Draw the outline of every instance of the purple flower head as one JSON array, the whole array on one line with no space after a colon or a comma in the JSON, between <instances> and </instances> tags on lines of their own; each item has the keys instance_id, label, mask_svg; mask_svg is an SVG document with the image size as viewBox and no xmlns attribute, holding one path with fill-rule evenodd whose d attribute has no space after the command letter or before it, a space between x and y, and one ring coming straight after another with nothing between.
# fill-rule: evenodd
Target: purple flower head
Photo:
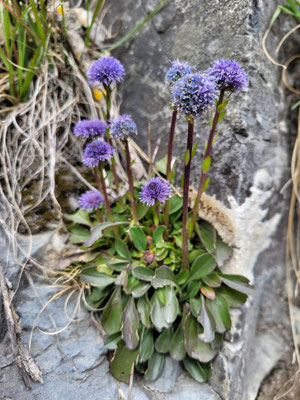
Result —
<instances>
[{"instance_id":1,"label":"purple flower head","mask_svg":"<svg viewBox=\"0 0 300 400\"><path fill-rule=\"evenodd\" d=\"M215 82L212 77L198 73L187 75L177 81L172 92L172 102L174 106L180 108L178 109L187 115L198 116L204 113L214 104L216 97Z\"/></svg>"},{"instance_id":2,"label":"purple flower head","mask_svg":"<svg viewBox=\"0 0 300 400\"><path fill-rule=\"evenodd\" d=\"M163 204L172 194L172 190L169 182L165 181L158 177L150 179L141 189L139 197L141 202L149 206L154 205L156 200Z\"/></svg>"},{"instance_id":3,"label":"purple flower head","mask_svg":"<svg viewBox=\"0 0 300 400\"><path fill-rule=\"evenodd\" d=\"M192 74L192 67L186 62L181 62L177 60L172 62L172 66L171 67L168 71L165 78L166 83L170 86L173 86L179 79L188 74Z\"/></svg>"},{"instance_id":4,"label":"purple flower head","mask_svg":"<svg viewBox=\"0 0 300 400\"><path fill-rule=\"evenodd\" d=\"M104 199L101 193L97 190L89 190L84 193L79 197L78 202L79 205L81 209L92 211L97 209L99 205L101 205L104 201Z\"/></svg>"},{"instance_id":5,"label":"purple flower head","mask_svg":"<svg viewBox=\"0 0 300 400\"><path fill-rule=\"evenodd\" d=\"M125 114L120 116L116 119L111 121L110 132L112 137L116 139L123 139L126 137L133 137L137 135L137 127L130 115Z\"/></svg>"},{"instance_id":6,"label":"purple flower head","mask_svg":"<svg viewBox=\"0 0 300 400\"><path fill-rule=\"evenodd\" d=\"M120 82L124 80L123 76L125 75L125 71L123 65L118 60L113 57L103 57L93 62L87 72L87 77L88 75L90 86L97 82L99 82L105 85L109 85L115 82Z\"/></svg>"},{"instance_id":7,"label":"purple flower head","mask_svg":"<svg viewBox=\"0 0 300 400\"><path fill-rule=\"evenodd\" d=\"M99 163L101 161L105 161L110 160L114 153L114 149L111 145L104 141L100 140L94 140L94 141L90 143L85 147L83 160L83 164L90 167L96 167Z\"/></svg>"},{"instance_id":8,"label":"purple flower head","mask_svg":"<svg viewBox=\"0 0 300 400\"><path fill-rule=\"evenodd\" d=\"M78 122L75 126L73 131L75 136L81 136L86 138L98 136L105 136L106 123L104 121L98 120L83 120Z\"/></svg>"},{"instance_id":9,"label":"purple flower head","mask_svg":"<svg viewBox=\"0 0 300 400\"><path fill-rule=\"evenodd\" d=\"M233 60L220 59L215 61L212 68L210 68L205 72L209 75L215 78L216 84L216 89L223 89L230 90L234 92L240 91L247 87L249 83L247 74L243 68L241 67L239 63Z\"/></svg>"}]
</instances>

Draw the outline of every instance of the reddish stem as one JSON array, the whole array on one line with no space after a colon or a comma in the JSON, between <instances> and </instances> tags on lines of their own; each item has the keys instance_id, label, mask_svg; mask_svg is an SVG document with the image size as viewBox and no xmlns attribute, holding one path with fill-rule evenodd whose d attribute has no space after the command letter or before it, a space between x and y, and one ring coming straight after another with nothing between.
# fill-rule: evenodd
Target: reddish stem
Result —
<instances>
[{"instance_id":1,"label":"reddish stem","mask_svg":"<svg viewBox=\"0 0 300 400\"><path fill-rule=\"evenodd\" d=\"M138 223L138 219L136 209L134 196L134 192L133 177L131 167L131 162L129 149L128 140L124 138L123 142L125 147L126 161L127 170L129 186L131 209L132 215L135 222L136 223Z\"/></svg>"},{"instance_id":2,"label":"reddish stem","mask_svg":"<svg viewBox=\"0 0 300 400\"><path fill-rule=\"evenodd\" d=\"M188 264L188 216L189 194L190 171L191 169L192 153L194 130L194 121L193 117L189 117L188 122L188 130L187 147L187 151L189 151L189 161L185 164L184 173L183 199L183 205L182 228L182 245L183 259L182 261L183 269L188 269L189 265Z\"/></svg>"},{"instance_id":3,"label":"reddish stem","mask_svg":"<svg viewBox=\"0 0 300 400\"><path fill-rule=\"evenodd\" d=\"M170 132L169 133L168 154L167 159L166 176L170 183L172 179L171 178L170 174L171 170L171 165L173 148L175 132L176 121L177 117L177 109L173 109L171 124ZM168 228L169 223L170 205L170 200L167 200L165 204L165 208L164 217L166 227Z\"/></svg>"},{"instance_id":4,"label":"reddish stem","mask_svg":"<svg viewBox=\"0 0 300 400\"><path fill-rule=\"evenodd\" d=\"M223 102L224 95L225 91L223 88L220 93L219 99L216 106L216 109L213 121L211 131L210 129L209 137L206 150L204 156L204 160L208 157L210 156L212 147L213 145L213 141L220 114L218 110L219 104L220 106ZM203 171L202 171L200 180L196 199L194 204L191 225L190 234L192 234L197 217L198 213L199 205L203 191L207 172Z\"/></svg>"}]
</instances>

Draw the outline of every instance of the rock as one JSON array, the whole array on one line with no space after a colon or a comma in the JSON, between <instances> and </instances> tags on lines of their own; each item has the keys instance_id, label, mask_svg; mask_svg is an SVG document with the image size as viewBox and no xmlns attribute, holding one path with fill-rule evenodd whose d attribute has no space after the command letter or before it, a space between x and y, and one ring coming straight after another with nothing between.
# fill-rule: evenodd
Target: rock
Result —
<instances>
[{"instance_id":1,"label":"rock","mask_svg":"<svg viewBox=\"0 0 300 400\"><path fill-rule=\"evenodd\" d=\"M150 120L152 129L152 148L161 139L157 159L165 154L171 114L168 104L169 93L164 82L164 76L169 67L169 60L185 60L199 69L204 71L216 58L229 58L238 60L250 75L250 86L246 92L232 96L227 113L222 122L220 135L212 153L213 162L209 174L211 181L208 191L224 204L237 226L237 244L233 257L226 267L226 271L243 274L249 277L256 287L255 293L245 306L234 314L234 324L221 353L214 362L213 376L209 384L221 398L233 400L254 400L261 382L286 351L286 343L292 343L288 314L286 294L282 289L285 278L285 234L288 204L288 191L280 195L280 190L289 178L289 155L291 138L286 133L296 134L296 130L287 119L285 113L289 106L280 84L279 70L264 56L261 44L262 37L278 4L278 0L263 2L248 0L230 0L225 3L220 1L175 0L167 3L157 15L136 35L113 53L124 65L128 75L122 94L121 112L131 114L139 128L138 144L147 152L146 127ZM112 0L106 23L119 16L123 19L122 35L128 32L158 4L158 0L144 1L129 0L123 4L116 0ZM195 134L199 144L192 168L192 180L197 186L201 161L201 150L208 135L209 123L207 119L196 121ZM183 153L185 149L186 124L182 116L176 125L178 134L175 140L175 154L178 166L182 165ZM279 40L291 27L292 19L283 24L277 23L268 40L268 48L272 49ZM275 332L283 338L270 348ZM173 392L164 398L170 399L177 395L176 385ZM190 392L186 395L181 392L181 399L190 399ZM263 351L265 356L265 362L259 363ZM185 384L185 375L181 375L179 379Z\"/></svg>"}]
</instances>

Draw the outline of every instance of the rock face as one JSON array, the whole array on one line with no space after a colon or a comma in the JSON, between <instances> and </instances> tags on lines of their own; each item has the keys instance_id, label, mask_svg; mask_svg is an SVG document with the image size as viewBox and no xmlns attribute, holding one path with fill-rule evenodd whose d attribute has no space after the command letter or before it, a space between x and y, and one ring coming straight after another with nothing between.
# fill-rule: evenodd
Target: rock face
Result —
<instances>
[{"instance_id":1,"label":"rock face","mask_svg":"<svg viewBox=\"0 0 300 400\"><path fill-rule=\"evenodd\" d=\"M288 177L289 152L288 127L284 115L285 107L283 91L278 87L279 81L278 71L264 56L261 46L261 38L279 1L241 0L186 0L172 0L144 27L143 31L115 53L125 65L128 76L124 86L121 112L131 113L139 128L139 144L146 151L146 125L151 120L153 147L160 137L159 156L165 155L171 108L167 104L168 92L164 84L164 76L169 66L169 59L186 60L200 69L205 69L217 58L235 58L242 64L250 76L250 86L247 92L232 97L227 115L223 121L219 138L213 150L213 166L210 171L211 183L208 192L224 202L237 226L236 248L234 258L225 268L250 277L256 287L255 294L242 310L235 310L233 317L234 325L227 337L223 350L214 363L213 376L209 384L197 384L168 359L163 377L149 386L137 378L132 391L133 400L189 400L193 399L212 400L255 400L262 381L288 349L287 343L291 341L284 288L285 276L284 255L285 219L288 206L288 195L278 193ZM41 334L38 329L50 331L63 327L68 321L64 313L65 296L49 305L49 313L44 312L38 320L32 342L32 352L44 370L44 385L34 384L32 393L25 390L11 359L6 340L0 344L0 399L73 399L126 399L129 389L123 384L119 385L109 374L105 348L99 332L91 324L87 314L81 309L80 320L72 324L60 334L58 344L55 336ZM158 4L158 0L112 0L106 23L112 23L118 16L123 18L122 33L127 32L135 26ZM30 332L41 306L32 288L28 286L17 295L17 311L21 314L24 331L24 341L28 343ZM182 116L178 124L175 151L180 166L185 146L185 122ZM201 149L208 134L208 121L196 122L196 138ZM41 301L45 303L55 292L44 282L36 282ZM199 149L193 163L193 180L196 184L201 162L201 152ZM68 306L70 316L77 302L73 295ZM15 268L10 260L11 276L14 282ZM56 320L57 328L53 326L49 314ZM0 337L4 336L0 328Z\"/></svg>"},{"instance_id":2,"label":"rock face","mask_svg":"<svg viewBox=\"0 0 300 400\"><path fill-rule=\"evenodd\" d=\"M139 128L139 144L146 151L146 124L150 120L152 128L152 148L159 139L159 156L165 155L171 112L167 102L169 94L164 81L165 74L169 67L169 60L180 59L204 71L216 58L226 58L238 60L249 74L250 84L247 92L233 96L228 107L228 112L221 124L221 132L213 151L213 166L209 173L212 180L207 192L213 194L227 206L238 227L235 256L227 269L250 277L256 287L255 295L242 311L237 312L235 325L221 354L215 362L213 375L210 384L222 399L239 400L254 400L257 395L261 382L287 350L291 338L287 311L286 296L282 295L285 278L284 249L286 219L288 204L288 192L278 193L288 178L290 139L287 135L289 127L285 119L286 101L280 82L279 71L266 58L262 49L261 40L279 1L241 0L216 1L198 0L181 1L175 0L169 2L151 21L138 36L116 51L115 55L124 63L128 76L123 93L121 112L131 113ZM129 32L141 19L145 12L153 9L160 1L128 1L122 4L116 0L112 4L108 20L122 16L124 32ZM175 153L181 166L186 143L186 125L182 116L177 126L178 135L175 140ZM208 136L209 124L207 120L196 121L195 133L201 149ZM199 149L193 163L193 183L197 183L201 161L201 153ZM283 33L274 31L267 44L271 50ZM201 398L201 384L194 388Z\"/></svg>"}]
</instances>

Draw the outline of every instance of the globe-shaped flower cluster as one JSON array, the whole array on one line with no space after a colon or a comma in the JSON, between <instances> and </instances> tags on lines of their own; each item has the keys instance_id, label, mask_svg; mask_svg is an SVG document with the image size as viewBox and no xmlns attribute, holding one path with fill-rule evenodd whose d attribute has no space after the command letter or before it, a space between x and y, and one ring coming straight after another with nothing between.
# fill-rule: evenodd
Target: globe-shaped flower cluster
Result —
<instances>
[{"instance_id":1,"label":"globe-shaped flower cluster","mask_svg":"<svg viewBox=\"0 0 300 400\"><path fill-rule=\"evenodd\" d=\"M93 62L87 72L87 75L89 79L89 83L92 85L98 82L105 85L109 85L114 83L123 81L125 73L124 67L118 60L113 57L103 57Z\"/></svg>"},{"instance_id":2,"label":"globe-shaped flower cluster","mask_svg":"<svg viewBox=\"0 0 300 400\"><path fill-rule=\"evenodd\" d=\"M215 82L213 78L199 73L186 75L177 81L172 92L172 104L186 115L199 116L204 113L215 103L216 95Z\"/></svg>"},{"instance_id":3,"label":"globe-shaped flower cluster","mask_svg":"<svg viewBox=\"0 0 300 400\"><path fill-rule=\"evenodd\" d=\"M172 87L178 80L184 76L192 73L192 67L186 62L181 62L177 60L172 62L172 66L171 67L166 74L165 80L168 85Z\"/></svg>"},{"instance_id":4,"label":"globe-shaped flower cluster","mask_svg":"<svg viewBox=\"0 0 300 400\"><path fill-rule=\"evenodd\" d=\"M137 134L137 127L131 116L127 114L125 114L120 116L116 119L112 121L111 120L110 128L110 132L111 136L115 139L123 139L127 137L135 137Z\"/></svg>"},{"instance_id":5,"label":"globe-shaped flower cluster","mask_svg":"<svg viewBox=\"0 0 300 400\"><path fill-rule=\"evenodd\" d=\"M172 190L169 182L165 181L158 177L154 177L149 180L141 189L140 196L140 201L145 204L149 206L154 205L156 200L162 204L169 199L172 194Z\"/></svg>"},{"instance_id":6,"label":"globe-shaped flower cluster","mask_svg":"<svg viewBox=\"0 0 300 400\"><path fill-rule=\"evenodd\" d=\"M106 126L107 126L105 122L101 120L82 120L76 124L73 131L75 136L79 136L87 138L98 136L105 136L106 132Z\"/></svg>"},{"instance_id":7,"label":"globe-shaped flower cluster","mask_svg":"<svg viewBox=\"0 0 300 400\"><path fill-rule=\"evenodd\" d=\"M86 147L84 151L83 164L90 167L95 167L102 161L107 161L111 159L114 153L114 148L108 143L104 141L100 140L94 140L93 142L89 143Z\"/></svg>"},{"instance_id":8,"label":"globe-shaped flower cluster","mask_svg":"<svg viewBox=\"0 0 300 400\"><path fill-rule=\"evenodd\" d=\"M80 208L85 210L92 211L96 210L104 201L104 199L101 193L97 190L89 190L84 193L79 197L78 202Z\"/></svg>"},{"instance_id":9,"label":"globe-shaped flower cluster","mask_svg":"<svg viewBox=\"0 0 300 400\"><path fill-rule=\"evenodd\" d=\"M247 87L249 83L248 76L244 69L240 65L239 63L233 60L219 59L221 60L217 60L213 63L213 67L209 68L205 73L211 76L215 79L216 88L220 90L221 89L227 90L235 92L241 91Z\"/></svg>"}]
</instances>

